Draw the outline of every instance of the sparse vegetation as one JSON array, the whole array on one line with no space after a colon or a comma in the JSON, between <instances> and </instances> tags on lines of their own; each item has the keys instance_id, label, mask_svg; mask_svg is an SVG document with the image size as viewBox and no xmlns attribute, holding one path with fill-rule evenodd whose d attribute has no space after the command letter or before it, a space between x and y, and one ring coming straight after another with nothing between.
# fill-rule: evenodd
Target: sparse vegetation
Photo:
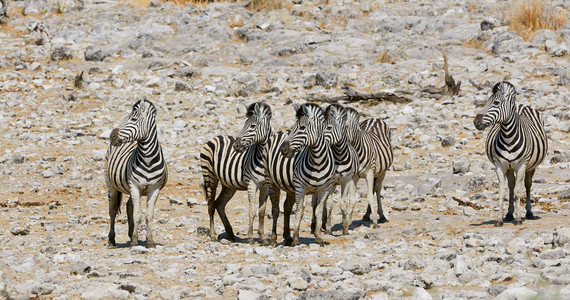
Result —
<instances>
[{"instance_id":1,"label":"sparse vegetation","mask_svg":"<svg viewBox=\"0 0 570 300\"><path fill-rule=\"evenodd\" d=\"M393 53L387 49L384 49L378 56L376 60L379 63L394 63L396 58L394 53Z\"/></svg>"},{"instance_id":2,"label":"sparse vegetation","mask_svg":"<svg viewBox=\"0 0 570 300\"><path fill-rule=\"evenodd\" d=\"M538 0L518 0L507 8L506 18L509 20L511 29L517 32L527 41L532 38L534 31L541 29L557 30L562 28L567 21L567 17L562 11L555 8L550 1Z\"/></svg>"}]
</instances>

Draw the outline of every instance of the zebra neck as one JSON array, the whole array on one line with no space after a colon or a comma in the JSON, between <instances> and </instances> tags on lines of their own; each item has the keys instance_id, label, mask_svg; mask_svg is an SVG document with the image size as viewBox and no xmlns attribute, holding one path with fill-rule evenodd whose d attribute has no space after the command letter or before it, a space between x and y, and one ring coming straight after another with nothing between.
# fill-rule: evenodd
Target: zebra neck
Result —
<instances>
[{"instance_id":1,"label":"zebra neck","mask_svg":"<svg viewBox=\"0 0 570 300\"><path fill-rule=\"evenodd\" d=\"M325 163L330 159L332 159L332 151L330 151L330 147L324 138L324 135L321 135L317 142L314 144L308 147L310 149L309 153L310 159L317 163ZM327 155L327 151L328 153L330 155Z\"/></svg>"},{"instance_id":2,"label":"zebra neck","mask_svg":"<svg viewBox=\"0 0 570 300\"><path fill-rule=\"evenodd\" d=\"M160 145L158 141L156 128L154 125L150 130L146 138L138 142L137 147L138 153L141 160L147 163L151 163L157 156L161 156Z\"/></svg>"},{"instance_id":3,"label":"zebra neck","mask_svg":"<svg viewBox=\"0 0 570 300\"><path fill-rule=\"evenodd\" d=\"M499 138L504 144L509 145L515 144L520 142L521 138L524 138L524 135L522 133L522 129L521 125L520 116L514 111L511 116L507 121L500 124Z\"/></svg>"},{"instance_id":4,"label":"zebra neck","mask_svg":"<svg viewBox=\"0 0 570 300\"><path fill-rule=\"evenodd\" d=\"M348 157L347 152L348 154L348 142L345 140L340 141L340 142L333 145L331 145L332 150L335 157L338 161L340 158L340 160L344 159Z\"/></svg>"}]
</instances>

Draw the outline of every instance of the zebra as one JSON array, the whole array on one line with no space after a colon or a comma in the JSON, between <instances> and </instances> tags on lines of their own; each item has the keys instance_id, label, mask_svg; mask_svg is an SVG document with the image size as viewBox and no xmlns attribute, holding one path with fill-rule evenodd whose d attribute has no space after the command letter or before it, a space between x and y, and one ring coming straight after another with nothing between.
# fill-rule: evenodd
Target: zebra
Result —
<instances>
[{"instance_id":1,"label":"zebra","mask_svg":"<svg viewBox=\"0 0 570 300\"><path fill-rule=\"evenodd\" d=\"M142 218L141 205L141 196L147 196L146 222L146 229L147 247L155 247L152 231L152 221L154 213L154 207L160 191L166 184L168 177L168 172L161 146L158 140L155 120L156 114L156 107L149 100L140 100L133 105L132 110L126 117L120 126L112 131L110 145L106 155L105 175L108 191L110 222L109 241L110 245L115 246L115 220L117 213L120 209L122 194L130 194L127 204L127 211L130 242L131 247L138 244L138 227Z\"/></svg>"},{"instance_id":2,"label":"zebra","mask_svg":"<svg viewBox=\"0 0 570 300\"><path fill-rule=\"evenodd\" d=\"M362 219L366 221L372 219L373 227L378 227L377 220L381 223L388 222L383 213L381 202L381 196L382 184L388 169L391 165L393 160L393 151L390 140L390 130L385 122L377 118L367 119L360 123L360 113L354 109L347 107L347 136L351 145L354 147L358 154L359 160L359 169L357 173L358 178L365 178L367 183L367 198L368 204L367 211ZM376 193L378 217L373 209L374 206L373 193Z\"/></svg>"},{"instance_id":3,"label":"zebra","mask_svg":"<svg viewBox=\"0 0 570 300\"><path fill-rule=\"evenodd\" d=\"M346 109L341 104L332 104L327 107L325 111L326 121L325 137L330 143L334 156L337 168L335 174L333 190L338 184L341 188L341 197L340 206L342 214L342 229L344 235L348 234L348 229L352 219L352 214L356 200L356 186L358 179L357 174L359 167L359 159L358 154L352 145L348 142L346 125L347 115ZM326 219L325 232L331 235L331 219L335 201L331 198L328 198L325 204L327 214L322 217Z\"/></svg>"},{"instance_id":4,"label":"zebra","mask_svg":"<svg viewBox=\"0 0 570 300\"><path fill-rule=\"evenodd\" d=\"M214 227L214 214L217 210L226 232L228 241L235 241L233 230L225 212L225 207L237 190L247 190L249 199L249 217L250 221L248 233L248 242L253 243L253 222L254 214L253 199L257 190L260 189L260 207L260 213L265 211L265 200L269 192L269 188L265 183L265 172L262 163L263 151L272 133L270 122L272 115L270 106L262 102L257 102L247 106L246 121L240 134L237 138L232 136L218 136L206 143L202 150L200 155L202 171L204 182L204 191L208 204L208 210L210 221L210 238L215 241L217 237ZM262 243L264 242L263 225L263 218L259 219L259 233ZM223 188L216 199L216 192L219 181Z\"/></svg>"},{"instance_id":5,"label":"zebra","mask_svg":"<svg viewBox=\"0 0 570 300\"><path fill-rule=\"evenodd\" d=\"M284 206L284 231L285 243L294 246L299 244L299 231L304 209L304 196L308 194L316 194L316 215L319 220L317 224L321 224L322 210L322 201L327 198L331 190L336 168L333 152L324 136L324 110L316 104L308 103L295 108L296 112L296 122L289 131L279 131L271 138L267 146L265 157L266 161L265 165L269 182L273 184L276 191L271 193L272 210L273 216L272 243L276 237L276 226L279 212L278 202L280 189L284 190L287 194ZM293 205L296 204L294 236L291 240L289 224ZM317 244L323 244L319 229L314 231Z\"/></svg>"},{"instance_id":6,"label":"zebra","mask_svg":"<svg viewBox=\"0 0 570 300\"><path fill-rule=\"evenodd\" d=\"M513 205L516 200L515 195L522 193L523 180L526 191L526 219L534 219L531 209L531 203L530 192L533 176L537 167L543 160L546 155L548 146L542 118L539 112L528 106L520 104L516 105L516 90L511 83L504 81L496 84L492 89L492 93L483 109L475 116L474 123L476 129L483 130L487 127L491 127L486 142L486 152L489 160L493 163L499 182L499 215L494 227L503 227L503 202L505 194L505 182L507 182L509 191L509 206L505 221L514 221L515 225L523 224L519 210Z\"/></svg>"}]
</instances>

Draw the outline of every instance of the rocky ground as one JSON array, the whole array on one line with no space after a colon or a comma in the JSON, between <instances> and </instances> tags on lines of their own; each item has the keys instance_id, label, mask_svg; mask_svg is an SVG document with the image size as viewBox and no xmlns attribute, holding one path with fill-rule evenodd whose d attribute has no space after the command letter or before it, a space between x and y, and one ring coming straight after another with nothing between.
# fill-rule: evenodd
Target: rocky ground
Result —
<instances>
[{"instance_id":1,"label":"rocky ground","mask_svg":"<svg viewBox=\"0 0 570 300\"><path fill-rule=\"evenodd\" d=\"M570 164L570 90L569 67L570 23L558 31L540 30L528 42L510 30L503 17L508 1L327 1L285 1L282 9L256 12L241 2L178 6L154 0L155 7L141 7L137 1L35 1L8 1L8 17L0 27L0 182L0 296L18 299L123 298L358 299L408 298L413 299L566 299L570 298L570 195L568 171ZM274 108L273 128L282 129L293 124L293 103L303 103L308 97L339 96L344 84L362 92L393 91L413 101L399 105L384 101L343 102L370 117L382 118L391 126L395 160L385 179L383 204L389 221L376 229L360 220L366 205L359 201L349 236L340 236L340 215L335 214L333 236L325 236L326 246L317 246L308 228L310 212L306 211L300 247L249 245L246 241L247 224L246 193L238 191L227 210L240 242L210 241L206 229L208 220L198 157L202 145L217 134L236 134L244 119L244 105L264 100ZM159 133L171 175L156 206L155 223L156 248L129 247L125 213L120 214L116 248L107 247L108 211L103 169L110 130L117 125L137 99L148 98L157 106ZM489 83L507 79L518 88L518 102L529 104L542 112L549 141L548 155L535 174L533 188L533 211L539 220L525 220L522 226L492 227L498 213L497 179L483 149L486 134L475 130L472 120L489 95ZM427 87L444 85L442 50L449 57L449 71L462 85L458 96L436 96L420 91ZM570 10L568 1L552 1L567 16ZM220 220L216 219L217 233L224 232ZM359 193L364 198L364 182L360 182Z\"/></svg>"}]
</instances>

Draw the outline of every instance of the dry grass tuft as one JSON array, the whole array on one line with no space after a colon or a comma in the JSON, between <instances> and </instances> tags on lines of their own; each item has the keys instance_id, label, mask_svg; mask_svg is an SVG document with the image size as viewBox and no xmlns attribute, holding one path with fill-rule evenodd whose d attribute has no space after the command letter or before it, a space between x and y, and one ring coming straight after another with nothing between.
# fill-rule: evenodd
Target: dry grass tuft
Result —
<instances>
[{"instance_id":1,"label":"dry grass tuft","mask_svg":"<svg viewBox=\"0 0 570 300\"><path fill-rule=\"evenodd\" d=\"M387 49L384 49L378 56L375 60L379 63L389 63L391 64L395 62L396 58L396 57L395 53L392 52Z\"/></svg>"},{"instance_id":2,"label":"dry grass tuft","mask_svg":"<svg viewBox=\"0 0 570 300\"><path fill-rule=\"evenodd\" d=\"M509 20L511 29L517 32L527 41L531 39L534 31L541 29L557 30L562 28L567 21L567 17L560 9L558 12L551 2L542 0L517 0L509 8L506 14L507 19Z\"/></svg>"}]
</instances>

